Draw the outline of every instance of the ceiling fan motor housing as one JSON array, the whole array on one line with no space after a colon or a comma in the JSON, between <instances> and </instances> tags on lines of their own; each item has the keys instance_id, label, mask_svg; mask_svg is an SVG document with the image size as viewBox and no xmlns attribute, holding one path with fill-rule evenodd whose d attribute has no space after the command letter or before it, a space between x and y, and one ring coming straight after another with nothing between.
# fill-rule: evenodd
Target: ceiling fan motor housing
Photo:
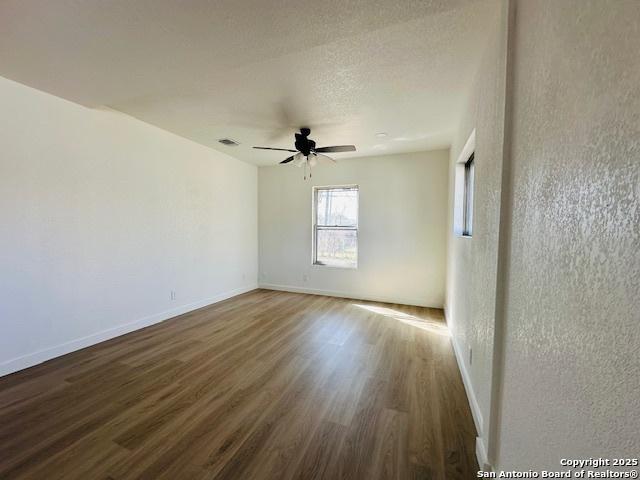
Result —
<instances>
[{"instance_id":1,"label":"ceiling fan motor housing","mask_svg":"<svg viewBox=\"0 0 640 480\"><path fill-rule=\"evenodd\" d=\"M299 133L295 133L295 139L296 137L295 145L296 149L306 156L310 155L311 151L315 149L316 143L312 140L307 137L310 133L310 128L301 128Z\"/></svg>"}]
</instances>

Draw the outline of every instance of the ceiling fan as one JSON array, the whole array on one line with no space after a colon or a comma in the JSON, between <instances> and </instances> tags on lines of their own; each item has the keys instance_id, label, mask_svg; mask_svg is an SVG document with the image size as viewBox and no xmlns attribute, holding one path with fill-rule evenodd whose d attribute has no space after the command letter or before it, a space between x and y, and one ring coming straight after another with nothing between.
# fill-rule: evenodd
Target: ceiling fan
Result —
<instances>
[{"instance_id":1,"label":"ceiling fan","mask_svg":"<svg viewBox=\"0 0 640 480\"><path fill-rule=\"evenodd\" d=\"M305 166L305 180L306 178L306 168L309 167L309 177L311 177L311 168L315 166L319 160L326 160L335 163L335 160L323 153L351 152L356 150L355 146L349 145L322 147L316 148L316 142L309 138L311 131L309 128L304 127L300 129L300 133L295 133L295 150L289 149L266 147L253 147L254 149L273 150L291 152L296 153L281 161L280 164L286 164L291 162L298 167Z\"/></svg>"}]
</instances>

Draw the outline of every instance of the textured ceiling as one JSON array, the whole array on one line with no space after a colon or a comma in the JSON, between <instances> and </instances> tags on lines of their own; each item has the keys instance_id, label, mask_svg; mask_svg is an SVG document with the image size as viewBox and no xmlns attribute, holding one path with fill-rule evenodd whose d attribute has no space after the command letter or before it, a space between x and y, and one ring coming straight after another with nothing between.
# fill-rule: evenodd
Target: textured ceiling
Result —
<instances>
[{"instance_id":1,"label":"textured ceiling","mask_svg":"<svg viewBox=\"0 0 640 480\"><path fill-rule=\"evenodd\" d=\"M252 150L252 144L291 148L294 129L308 125L319 146L353 142L359 150L353 154L335 154L336 158L424 150L448 145L489 31L497 20L497 4L489 0L331 0L318 2L314 0L185 0L4 0L0 2L0 75L90 107L107 106L257 165L275 164L283 157L282 153ZM216 141L226 136L242 143L237 147L225 147ZM387 132L387 138L377 138L378 132Z\"/></svg>"}]
</instances>

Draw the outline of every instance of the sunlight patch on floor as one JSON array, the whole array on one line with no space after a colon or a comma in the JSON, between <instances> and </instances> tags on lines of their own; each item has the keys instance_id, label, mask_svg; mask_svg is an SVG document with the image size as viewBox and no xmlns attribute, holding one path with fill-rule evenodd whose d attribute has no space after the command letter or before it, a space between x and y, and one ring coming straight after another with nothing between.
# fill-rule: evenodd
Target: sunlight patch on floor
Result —
<instances>
[{"instance_id":1,"label":"sunlight patch on floor","mask_svg":"<svg viewBox=\"0 0 640 480\"><path fill-rule=\"evenodd\" d=\"M367 310L373 313L384 316L431 333L449 337L450 333L446 325L446 324L425 319L396 310L388 308L369 305L357 304L352 304L355 306L362 309Z\"/></svg>"}]
</instances>

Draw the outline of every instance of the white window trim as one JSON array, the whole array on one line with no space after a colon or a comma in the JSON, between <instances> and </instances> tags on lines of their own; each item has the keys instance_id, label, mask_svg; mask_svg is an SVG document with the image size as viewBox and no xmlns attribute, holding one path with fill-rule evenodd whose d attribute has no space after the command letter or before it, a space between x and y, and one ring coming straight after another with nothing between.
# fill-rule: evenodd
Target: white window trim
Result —
<instances>
[{"instance_id":1,"label":"white window trim","mask_svg":"<svg viewBox=\"0 0 640 480\"><path fill-rule=\"evenodd\" d=\"M470 239L473 236L465 234L464 215L463 211L465 206L464 204L465 186L465 165L473 153L474 157L474 163L476 163L475 153L476 149L476 130L474 129L471 133L456 161L454 175L454 219L453 223L454 227L454 233L457 237ZM473 219L473 211L472 216Z\"/></svg>"},{"instance_id":2,"label":"white window trim","mask_svg":"<svg viewBox=\"0 0 640 480\"><path fill-rule=\"evenodd\" d=\"M359 245L360 204L360 189L358 184L347 184L339 185L333 184L331 185L318 185L312 187L312 195L311 199L312 205L311 231L312 237L311 266L326 269L354 270L358 268L360 258ZM346 266L328 265L320 263L316 263L316 243L317 239L316 234L316 221L317 217L316 208L316 191L324 189L339 189L342 188L356 188L358 192L358 214L357 223L355 228L356 234L356 239L358 247L358 253L355 265L353 266Z\"/></svg>"}]
</instances>

